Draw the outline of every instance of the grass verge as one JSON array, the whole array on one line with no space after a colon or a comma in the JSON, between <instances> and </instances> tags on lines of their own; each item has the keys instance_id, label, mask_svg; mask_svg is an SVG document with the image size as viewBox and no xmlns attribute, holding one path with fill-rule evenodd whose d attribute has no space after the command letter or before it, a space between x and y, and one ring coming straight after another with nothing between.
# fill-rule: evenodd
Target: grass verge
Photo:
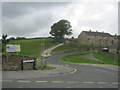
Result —
<instances>
[{"instance_id":1,"label":"grass verge","mask_svg":"<svg viewBox=\"0 0 120 90\"><path fill-rule=\"evenodd\" d=\"M36 70L49 70L56 69L56 67L49 66L39 63L41 62L36 62Z\"/></svg>"},{"instance_id":2,"label":"grass verge","mask_svg":"<svg viewBox=\"0 0 120 90\"><path fill-rule=\"evenodd\" d=\"M87 52L85 53L81 53L75 54L67 55L63 57L62 57L58 59L65 62L76 63L84 63L97 64L104 64L115 65L119 65L120 66L118 63L118 60L120 60L119 58L105 55L101 53L91 52ZM99 61L93 60L94 59L87 56L92 54L91 53L93 54L94 58L99 59Z\"/></svg>"}]
</instances>

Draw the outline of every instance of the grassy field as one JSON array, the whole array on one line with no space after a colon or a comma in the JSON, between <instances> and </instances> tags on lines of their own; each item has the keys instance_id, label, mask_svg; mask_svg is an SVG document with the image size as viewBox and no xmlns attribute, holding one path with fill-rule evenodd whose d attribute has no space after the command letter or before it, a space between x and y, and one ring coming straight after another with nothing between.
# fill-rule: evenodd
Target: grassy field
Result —
<instances>
[{"instance_id":1,"label":"grassy field","mask_svg":"<svg viewBox=\"0 0 120 90\"><path fill-rule=\"evenodd\" d=\"M81 53L69 55L59 58L59 60L66 62L77 63L85 63L98 64L107 64L114 65L118 65L118 60L120 60L120 59L112 57L113 56L108 56L101 53L91 52L87 52L85 53ZM90 58L91 56L90 57L91 53L94 57L95 58L98 60L94 60L93 58Z\"/></svg>"},{"instance_id":2,"label":"grassy field","mask_svg":"<svg viewBox=\"0 0 120 90\"><path fill-rule=\"evenodd\" d=\"M88 45L84 45L72 44L65 44L63 45L58 47L53 50L52 52L60 52L72 50L84 48L102 48L104 47L96 46Z\"/></svg>"},{"instance_id":3,"label":"grassy field","mask_svg":"<svg viewBox=\"0 0 120 90\"><path fill-rule=\"evenodd\" d=\"M71 50L77 49L78 47L78 45L74 44L65 44L63 45L58 47L53 50L52 52L61 52Z\"/></svg>"},{"instance_id":4,"label":"grassy field","mask_svg":"<svg viewBox=\"0 0 120 90\"><path fill-rule=\"evenodd\" d=\"M35 57L40 58L40 54L43 50L43 45L41 45L43 41L43 39L31 39L27 40L28 39L24 40L12 40L8 43L11 44L16 45L20 45L21 48L21 52L18 53L21 55L26 55L37 56ZM45 39L44 40L45 44L44 42L44 50L57 44L51 43L51 39L47 38ZM7 50L5 50L4 53L7 53L5 51ZM11 54L15 54L17 53L13 53Z\"/></svg>"}]
</instances>

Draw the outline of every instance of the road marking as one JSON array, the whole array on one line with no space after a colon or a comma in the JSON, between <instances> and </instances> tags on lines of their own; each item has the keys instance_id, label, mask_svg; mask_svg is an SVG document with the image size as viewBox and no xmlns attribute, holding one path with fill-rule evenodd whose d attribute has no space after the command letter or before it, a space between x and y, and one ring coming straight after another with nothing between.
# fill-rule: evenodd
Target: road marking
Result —
<instances>
[{"instance_id":1,"label":"road marking","mask_svg":"<svg viewBox=\"0 0 120 90\"><path fill-rule=\"evenodd\" d=\"M120 84L117 82L113 82L110 84Z\"/></svg>"},{"instance_id":2,"label":"road marking","mask_svg":"<svg viewBox=\"0 0 120 90\"><path fill-rule=\"evenodd\" d=\"M66 65L64 66L68 66L70 65Z\"/></svg>"},{"instance_id":3,"label":"road marking","mask_svg":"<svg viewBox=\"0 0 120 90\"><path fill-rule=\"evenodd\" d=\"M69 72L72 73L73 73L77 71L76 68L73 72Z\"/></svg>"},{"instance_id":4,"label":"road marking","mask_svg":"<svg viewBox=\"0 0 120 90\"><path fill-rule=\"evenodd\" d=\"M80 82L74 81L70 81L67 83L78 83Z\"/></svg>"},{"instance_id":5,"label":"road marking","mask_svg":"<svg viewBox=\"0 0 120 90\"><path fill-rule=\"evenodd\" d=\"M52 81L52 83L63 83L63 81Z\"/></svg>"},{"instance_id":6,"label":"road marking","mask_svg":"<svg viewBox=\"0 0 120 90\"><path fill-rule=\"evenodd\" d=\"M34 82L42 83L46 83L48 81L36 81Z\"/></svg>"},{"instance_id":7,"label":"road marking","mask_svg":"<svg viewBox=\"0 0 120 90\"><path fill-rule=\"evenodd\" d=\"M20 88L24 88L22 87L17 87Z\"/></svg>"},{"instance_id":8,"label":"road marking","mask_svg":"<svg viewBox=\"0 0 120 90\"><path fill-rule=\"evenodd\" d=\"M31 82L29 81L18 80L17 82L22 82L26 83L27 82Z\"/></svg>"},{"instance_id":9,"label":"road marking","mask_svg":"<svg viewBox=\"0 0 120 90\"><path fill-rule=\"evenodd\" d=\"M14 82L11 80L2 80L2 82Z\"/></svg>"},{"instance_id":10,"label":"road marking","mask_svg":"<svg viewBox=\"0 0 120 90\"><path fill-rule=\"evenodd\" d=\"M99 84L108 84L108 82L96 82Z\"/></svg>"},{"instance_id":11,"label":"road marking","mask_svg":"<svg viewBox=\"0 0 120 90\"><path fill-rule=\"evenodd\" d=\"M82 83L86 83L91 84L95 82L84 82Z\"/></svg>"}]
</instances>

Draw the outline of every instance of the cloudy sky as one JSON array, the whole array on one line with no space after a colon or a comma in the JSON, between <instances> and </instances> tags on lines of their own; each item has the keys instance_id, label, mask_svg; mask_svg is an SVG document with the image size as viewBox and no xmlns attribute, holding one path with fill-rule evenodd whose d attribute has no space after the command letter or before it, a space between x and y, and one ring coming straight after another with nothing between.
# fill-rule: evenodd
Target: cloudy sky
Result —
<instances>
[{"instance_id":1,"label":"cloudy sky","mask_svg":"<svg viewBox=\"0 0 120 90\"><path fill-rule=\"evenodd\" d=\"M46 36L44 37L50 36L49 31L50 33L50 27L55 23L62 19L65 19L71 22L72 27L73 31L73 35L71 36L78 37L78 36L82 30L89 31L90 29L93 31L98 31L103 32L101 31L107 32L111 34L117 34L118 32L118 3L116 2L97 2L93 1L95 2L3 2L2 5L2 33L4 34L8 34L9 36L13 36L18 37L16 36L33 37L39 37Z\"/></svg>"}]
</instances>

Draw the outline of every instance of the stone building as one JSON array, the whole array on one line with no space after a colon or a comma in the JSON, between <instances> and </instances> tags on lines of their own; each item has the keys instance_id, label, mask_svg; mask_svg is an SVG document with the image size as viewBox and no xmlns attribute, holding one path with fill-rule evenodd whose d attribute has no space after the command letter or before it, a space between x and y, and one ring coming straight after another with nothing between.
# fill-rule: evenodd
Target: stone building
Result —
<instances>
[{"instance_id":1,"label":"stone building","mask_svg":"<svg viewBox=\"0 0 120 90\"><path fill-rule=\"evenodd\" d=\"M117 35L114 35L114 36L108 33L101 32L95 31L97 32L94 32L90 30L91 31L82 31L78 37L78 42L79 44L88 45L99 46L103 46L107 47L112 45L118 41Z\"/></svg>"}]
</instances>

